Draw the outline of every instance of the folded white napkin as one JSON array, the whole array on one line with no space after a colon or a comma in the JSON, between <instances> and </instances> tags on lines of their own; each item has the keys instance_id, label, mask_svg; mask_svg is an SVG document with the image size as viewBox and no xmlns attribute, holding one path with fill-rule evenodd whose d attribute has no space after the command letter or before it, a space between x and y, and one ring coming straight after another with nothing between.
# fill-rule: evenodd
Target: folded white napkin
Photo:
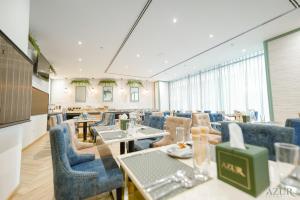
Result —
<instances>
[{"instance_id":1,"label":"folded white napkin","mask_svg":"<svg viewBox=\"0 0 300 200\"><path fill-rule=\"evenodd\" d=\"M240 126L235 123L230 123L228 126L229 130L230 142L230 146L234 148L245 149L246 149L244 143L244 141L242 131L240 127Z\"/></svg>"}]
</instances>

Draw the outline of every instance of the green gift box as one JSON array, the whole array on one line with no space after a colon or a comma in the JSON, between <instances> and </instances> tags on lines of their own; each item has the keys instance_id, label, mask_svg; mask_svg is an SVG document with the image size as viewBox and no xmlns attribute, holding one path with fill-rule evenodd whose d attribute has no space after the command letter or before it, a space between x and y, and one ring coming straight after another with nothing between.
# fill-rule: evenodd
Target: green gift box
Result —
<instances>
[{"instance_id":1,"label":"green gift box","mask_svg":"<svg viewBox=\"0 0 300 200\"><path fill-rule=\"evenodd\" d=\"M247 144L245 150L231 147L229 142L216 145L216 153L217 167L218 179L219 179L255 197L265 190L270 184L269 178L268 161L268 150L265 148Z\"/></svg>"},{"instance_id":2,"label":"green gift box","mask_svg":"<svg viewBox=\"0 0 300 200\"><path fill-rule=\"evenodd\" d=\"M120 129L123 130L127 130L127 124L129 123L129 119L124 119L120 120Z\"/></svg>"}]
</instances>

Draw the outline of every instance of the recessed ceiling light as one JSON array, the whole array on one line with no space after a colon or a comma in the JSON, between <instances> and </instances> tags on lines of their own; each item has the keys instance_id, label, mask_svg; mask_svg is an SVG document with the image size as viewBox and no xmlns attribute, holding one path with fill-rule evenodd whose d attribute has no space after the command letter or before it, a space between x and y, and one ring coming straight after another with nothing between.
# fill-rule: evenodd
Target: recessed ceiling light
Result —
<instances>
[{"instance_id":1,"label":"recessed ceiling light","mask_svg":"<svg viewBox=\"0 0 300 200\"><path fill-rule=\"evenodd\" d=\"M100 46L101 51L103 49L105 48L102 46Z\"/></svg>"},{"instance_id":2,"label":"recessed ceiling light","mask_svg":"<svg viewBox=\"0 0 300 200\"><path fill-rule=\"evenodd\" d=\"M174 17L172 21L173 21L174 24L177 23L178 19L177 21L177 18Z\"/></svg>"},{"instance_id":3,"label":"recessed ceiling light","mask_svg":"<svg viewBox=\"0 0 300 200\"><path fill-rule=\"evenodd\" d=\"M242 49L242 52L245 53L246 51L246 49Z\"/></svg>"},{"instance_id":4,"label":"recessed ceiling light","mask_svg":"<svg viewBox=\"0 0 300 200\"><path fill-rule=\"evenodd\" d=\"M126 66L124 66L125 69L129 69L128 68L127 64Z\"/></svg>"},{"instance_id":5,"label":"recessed ceiling light","mask_svg":"<svg viewBox=\"0 0 300 200\"><path fill-rule=\"evenodd\" d=\"M168 62L168 60L165 60L164 63L167 64Z\"/></svg>"},{"instance_id":6,"label":"recessed ceiling light","mask_svg":"<svg viewBox=\"0 0 300 200\"><path fill-rule=\"evenodd\" d=\"M82 45L82 41L78 41L78 45Z\"/></svg>"},{"instance_id":7,"label":"recessed ceiling light","mask_svg":"<svg viewBox=\"0 0 300 200\"><path fill-rule=\"evenodd\" d=\"M80 68L79 71L82 72L82 68Z\"/></svg>"},{"instance_id":8,"label":"recessed ceiling light","mask_svg":"<svg viewBox=\"0 0 300 200\"><path fill-rule=\"evenodd\" d=\"M213 38L215 36L213 34L209 34L209 38Z\"/></svg>"},{"instance_id":9,"label":"recessed ceiling light","mask_svg":"<svg viewBox=\"0 0 300 200\"><path fill-rule=\"evenodd\" d=\"M136 54L136 57L139 58L142 56L140 54Z\"/></svg>"},{"instance_id":10,"label":"recessed ceiling light","mask_svg":"<svg viewBox=\"0 0 300 200\"><path fill-rule=\"evenodd\" d=\"M78 58L78 62L82 62L82 58Z\"/></svg>"}]
</instances>

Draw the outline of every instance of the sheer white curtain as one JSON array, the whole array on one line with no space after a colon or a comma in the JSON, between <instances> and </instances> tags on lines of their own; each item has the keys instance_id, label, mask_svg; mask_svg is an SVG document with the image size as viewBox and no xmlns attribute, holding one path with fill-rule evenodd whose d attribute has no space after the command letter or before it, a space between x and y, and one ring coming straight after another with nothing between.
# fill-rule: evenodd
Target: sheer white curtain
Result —
<instances>
[{"instance_id":1,"label":"sheer white curtain","mask_svg":"<svg viewBox=\"0 0 300 200\"><path fill-rule=\"evenodd\" d=\"M227 113L233 113L234 110L244 111L245 112L250 109L253 109L264 115L266 119L269 119L269 115L267 89L265 65L263 52L257 52L239 59L230 61L212 68L206 71L175 81L170 82L170 106L172 110L183 110L181 111L191 110L195 111L200 110L225 111Z\"/></svg>"}]
</instances>

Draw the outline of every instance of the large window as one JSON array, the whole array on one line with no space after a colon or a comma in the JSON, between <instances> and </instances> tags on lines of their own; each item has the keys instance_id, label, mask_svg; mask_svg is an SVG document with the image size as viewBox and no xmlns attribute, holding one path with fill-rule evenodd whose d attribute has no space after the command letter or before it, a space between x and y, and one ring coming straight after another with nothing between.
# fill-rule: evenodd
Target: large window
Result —
<instances>
[{"instance_id":1,"label":"large window","mask_svg":"<svg viewBox=\"0 0 300 200\"><path fill-rule=\"evenodd\" d=\"M269 119L269 115L267 91L266 76L263 52L258 52L254 54L213 67L206 71L199 72L199 73L182 79L170 82L170 106L172 110L191 111L203 110L222 111L226 113L233 113L234 110L245 111L252 109L257 111L267 119Z\"/></svg>"}]
</instances>

